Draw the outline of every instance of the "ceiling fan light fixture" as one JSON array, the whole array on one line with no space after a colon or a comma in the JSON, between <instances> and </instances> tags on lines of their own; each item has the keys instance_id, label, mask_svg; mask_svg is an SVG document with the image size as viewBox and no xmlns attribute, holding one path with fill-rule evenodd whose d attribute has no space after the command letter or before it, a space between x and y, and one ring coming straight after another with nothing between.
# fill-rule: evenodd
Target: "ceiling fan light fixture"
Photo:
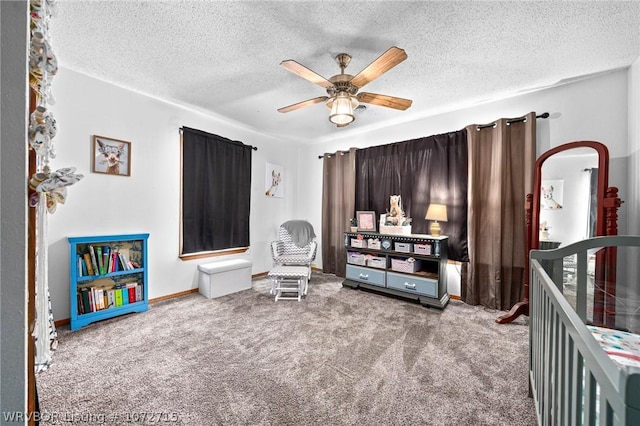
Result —
<instances>
[{"instance_id":1,"label":"ceiling fan light fixture","mask_svg":"<svg viewBox=\"0 0 640 426\"><path fill-rule=\"evenodd\" d=\"M329 119L332 123L341 126L347 125L355 120L354 110L358 105L359 103L355 96L351 96L345 91L341 91L336 94L336 96L327 102L327 106L331 108Z\"/></svg>"}]
</instances>

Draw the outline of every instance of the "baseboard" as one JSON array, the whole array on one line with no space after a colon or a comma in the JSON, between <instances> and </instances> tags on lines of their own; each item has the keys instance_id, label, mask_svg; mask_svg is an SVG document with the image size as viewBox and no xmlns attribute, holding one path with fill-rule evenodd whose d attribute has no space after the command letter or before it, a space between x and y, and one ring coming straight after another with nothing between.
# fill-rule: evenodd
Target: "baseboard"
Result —
<instances>
[{"instance_id":1,"label":"baseboard","mask_svg":"<svg viewBox=\"0 0 640 426\"><path fill-rule=\"evenodd\" d=\"M149 300L149 304L153 303L166 300L184 296L194 293L196 293L200 290L197 288L193 288L195 289L191 289L184 291L170 294Z\"/></svg>"},{"instance_id":2,"label":"baseboard","mask_svg":"<svg viewBox=\"0 0 640 426\"><path fill-rule=\"evenodd\" d=\"M196 293L200 290L197 288L193 288L195 289L190 289L185 291L174 293L159 297L155 298L149 300L149 304L150 304L170 299L186 296L190 294ZM54 321L55 326L58 327L64 326L70 324L70 318L67 318ZM252 279L261 277L265 276L269 273L267 272L256 274L257 275L252 275Z\"/></svg>"},{"instance_id":3,"label":"baseboard","mask_svg":"<svg viewBox=\"0 0 640 426\"><path fill-rule=\"evenodd\" d=\"M67 319L63 319L55 321L54 320L54 324L56 328L70 324L70 318L65 318Z\"/></svg>"},{"instance_id":4,"label":"baseboard","mask_svg":"<svg viewBox=\"0 0 640 426\"><path fill-rule=\"evenodd\" d=\"M198 292L200 290L197 288L184 291L170 294L149 300L149 304L155 303L157 302L184 296ZM70 324L70 318L67 318L54 321L55 326L59 327ZM252 279L262 278L263 277L268 276L268 271L252 275ZM318 272L322 272L321 269L313 268L312 269Z\"/></svg>"},{"instance_id":5,"label":"baseboard","mask_svg":"<svg viewBox=\"0 0 640 426\"><path fill-rule=\"evenodd\" d=\"M452 294L449 295L450 299L457 300L461 300L461 296L457 295L450 295Z\"/></svg>"}]
</instances>

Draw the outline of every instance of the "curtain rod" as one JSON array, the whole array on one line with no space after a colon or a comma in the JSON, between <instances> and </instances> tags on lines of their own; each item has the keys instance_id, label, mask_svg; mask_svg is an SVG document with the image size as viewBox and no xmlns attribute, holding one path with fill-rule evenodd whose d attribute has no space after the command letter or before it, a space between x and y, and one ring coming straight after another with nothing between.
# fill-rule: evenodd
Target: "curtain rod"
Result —
<instances>
[{"instance_id":1,"label":"curtain rod","mask_svg":"<svg viewBox=\"0 0 640 426\"><path fill-rule=\"evenodd\" d=\"M508 120L507 123L508 124L525 121L527 119L524 117L522 118ZM483 128L493 127L497 124L495 122L489 124L477 126L477 130L479 130ZM547 112L545 112L541 114L536 116L536 118L540 118L545 119L549 117L551 115ZM344 154L349 152L349 150L345 150L347 151L336 151L336 153ZM323 159L325 155L320 155L319 154L318 159ZM329 156L334 154L328 154Z\"/></svg>"},{"instance_id":2,"label":"curtain rod","mask_svg":"<svg viewBox=\"0 0 640 426\"><path fill-rule=\"evenodd\" d=\"M479 130L485 128L495 127L496 123L495 122L483 125L479 125L477 126L477 130ZM517 123L518 122L522 122L526 120L526 117L515 119L509 120L508 119L507 124ZM545 119L549 117L551 115L547 112L545 112L541 114L536 116L536 118L540 118Z\"/></svg>"},{"instance_id":3,"label":"curtain rod","mask_svg":"<svg viewBox=\"0 0 640 426\"><path fill-rule=\"evenodd\" d=\"M336 153L330 154L324 154L329 156L334 155L339 153L339 154L343 155L350 152L349 150L345 150L342 151L338 150L340 151L336 151ZM323 159L324 157L324 155L320 155L319 154L318 159Z\"/></svg>"},{"instance_id":4,"label":"curtain rod","mask_svg":"<svg viewBox=\"0 0 640 426\"><path fill-rule=\"evenodd\" d=\"M256 147L251 145L247 145L242 142L238 141L234 141L224 137L206 132L200 130L194 129L190 129L196 132L203 133L221 138L226 140L230 142L236 143L248 146L253 150L256 151L259 149ZM182 134L184 129L185 128L181 127L178 129L180 134Z\"/></svg>"}]
</instances>

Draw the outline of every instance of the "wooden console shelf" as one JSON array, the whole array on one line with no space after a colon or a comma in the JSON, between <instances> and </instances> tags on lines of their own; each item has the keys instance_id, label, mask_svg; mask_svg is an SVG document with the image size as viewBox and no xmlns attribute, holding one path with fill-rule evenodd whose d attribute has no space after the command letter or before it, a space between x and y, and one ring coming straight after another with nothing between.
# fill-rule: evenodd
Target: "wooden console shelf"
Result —
<instances>
[{"instance_id":1,"label":"wooden console shelf","mask_svg":"<svg viewBox=\"0 0 640 426\"><path fill-rule=\"evenodd\" d=\"M444 236L436 236L418 234L406 235L395 235L361 232L345 232L344 239L347 255L346 277L342 286L356 289L361 288L417 301L423 305L444 309L448 302L446 266L447 264L448 238Z\"/></svg>"}]
</instances>

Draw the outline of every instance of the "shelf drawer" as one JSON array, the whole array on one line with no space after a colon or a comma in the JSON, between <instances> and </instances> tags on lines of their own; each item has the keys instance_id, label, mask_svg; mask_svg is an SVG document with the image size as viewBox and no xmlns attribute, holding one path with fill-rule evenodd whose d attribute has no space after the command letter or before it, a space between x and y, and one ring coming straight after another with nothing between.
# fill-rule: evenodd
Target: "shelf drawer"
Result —
<instances>
[{"instance_id":1,"label":"shelf drawer","mask_svg":"<svg viewBox=\"0 0 640 426\"><path fill-rule=\"evenodd\" d=\"M352 280L379 286L384 287L385 285L385 270L379 270L346 264L346 278Z\"/></svg>"},{"instance_id":2,"label":"shelf drawer","mask_svg":"<svg viewBox=\"0 0 640 426\"><path fill-rule=\"evenodd\" d=\"M433 297L438 297L438 281L433 279L409 275L390 272L387 272L387 287L407 292Z\"/></svg>"}]
</instances>

